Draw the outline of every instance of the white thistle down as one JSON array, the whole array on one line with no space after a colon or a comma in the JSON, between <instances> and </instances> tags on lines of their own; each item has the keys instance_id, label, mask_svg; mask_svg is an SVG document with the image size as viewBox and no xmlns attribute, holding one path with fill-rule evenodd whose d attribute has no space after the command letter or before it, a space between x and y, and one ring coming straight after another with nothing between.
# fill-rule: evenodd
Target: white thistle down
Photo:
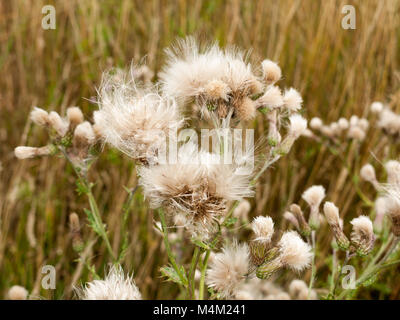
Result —
<instances>
[{"instance_id":1,"label":"white thistle down","mask_svg":"<svg viewBox=\"0 0 400 320\"><path fill-rule=\"evenodd\" d=\"M138 288L135 284L132 276L125 276L121 266L112 266L104 280L93 280L92 282L88 282L83 288L77 291L78 294L81 300L141 300L142 298Z\"/></svg>"},{"instance_id":2,"label":"white thistle down","mask_svg":"<svg viewBox=\"0 0 400 320\"><path fill-rule=\"evenodd\" d=\"M207 276L206 280L209 287L217 291L222 296L220 297L228 298L232 297L236 292L249 271L249 263L250 259L249 254L249 249L247 244L240 244L234 243L223 248L222 252L216 254L212 261L210 263L207 272Z\"/></svg>"},{"instance_id":3,"label":"white thistle down","mask_svg":"<svg viewBox=\"0 0 400 320\"><path fill-rule=\"evenodd\" d=\"M157 162L157 157L159 150L164 150L166 143L166 137L169 137L170 130L174 132L183 125L183 120L180 114L177 106L174 100L160 96L157 92L137 87L133 75L120 72L115 75L107 74L103 76L102 83L99 90L99 99L98 97L99 111L94 112L94 117L96 128L101 134L104 140L131 157L144 163L151 162Z\"/></svg>"}]
</instances>

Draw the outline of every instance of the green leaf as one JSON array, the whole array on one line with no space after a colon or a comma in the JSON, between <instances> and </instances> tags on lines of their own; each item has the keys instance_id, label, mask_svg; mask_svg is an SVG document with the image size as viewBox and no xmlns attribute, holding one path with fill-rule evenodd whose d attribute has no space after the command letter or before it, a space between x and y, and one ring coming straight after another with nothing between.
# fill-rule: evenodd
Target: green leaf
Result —
<instances>
[{"instance_id":1,"label":"green leaf","mask_svg":"<svg viewBox=\"0 0 400 320\"><path fill-rule=\"evenodd\" d=\"M163 266L165 267L161 267L160 270L163 276L167 278L167 281L171 281L186 287L188 284L188 282L186 276L184 276L183 282L178 274L175 270L175 269L169 266ZM185 274L184 271L183 267L181 267L181 270L183 275Z\"/></svg>"},{"instance_id":2,"label":"green leaf","mask_svg":"<svg viewBox=\"0 0 400 320\"><path fill-rule=\"evenodd\" d=\"M235 217L231 217L227 219L223 224L225 227L229 228L233 227L236 223L238 219Z\"/></svg>"}]
</instances>

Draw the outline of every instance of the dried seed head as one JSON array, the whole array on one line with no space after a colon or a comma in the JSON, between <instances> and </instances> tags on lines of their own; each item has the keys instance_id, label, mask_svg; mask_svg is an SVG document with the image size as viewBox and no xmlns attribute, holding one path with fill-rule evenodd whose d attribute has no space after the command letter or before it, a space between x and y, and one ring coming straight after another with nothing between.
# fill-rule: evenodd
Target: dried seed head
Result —
<instances>
[{"instance_id":1,"label":"dried seed head","mask_svg":"<svg viewBox=\"0 0 400 320\"><path fill-rule=\"evenodd\" d=\"M382 103L380 102L373 102L370 107L371 112L376 113L380 113L383 109L384 107Z\"/></svg>"},{"instance_id":2,"label":"dried seed head","mask_svg":"<svg viewBox=\"0 0 400 320\"><path fill-rule=\"evenodd\" d=\"M36 107L34 107L30 114L30 117L33 122L38 125L44 126L48 126L49 124L49 116L48 112L40 108Z\"/></svg>"},{"instance_id":3,"label":"dried seed head","mask_svg":"<svg viewBox=\"0 0 400 320\"><path fill-rule=\"evenodd\" d=\"M249 263L250 259L249 254L249 247L245 244L240 244L234 243L223 248L222 252L216 254L214 258L210 263L207 272L207 285L221 294L222 297L228 298L234 296L240 285L249 271Z\"/></svg>"},{"instance_id":4,"label":"dried seed head","mask_svg":"<svg viewBox=\"0 0 400 320\"><path fill-rule=\"evenodd\" d=\"M356 251L359 256L366 256L372 250L375 240L375 236L373 232L373 225L369 217L365 216L359 216L358 218L354 218L351 222L353 229L351 235L351 241L352 245Z\"/></svg>"},{"instance_id":5,"label":"dried seed head","mask_svg":"<svg viewBox=\"0 0 400 320\"><path fill-rule=\"evenodd\" d=\"M398 191L396 190L389 190L389 195L383 198L385 211L386 213L389 217L391 221L392 225L392 230L393 234L397 237L400 237L400 199L398 196Z\"/></svg>"},{"instance_id":6,"label":"dried seed head","mask_svg":"<svg viewBox=\"0 0 400 320\"><path fill-rule=\"evenodd\" d=\"M226 101L228 100L228 96L231 91L228 85L224 82L220 80L211 80L205 87L205 93L208 98L212 100L216 100L221 99Z\"/></svg>"},{"instance_id":7,"label":"dried seed head","mask_svg":"<svg viewBox=\"0 0 400 320\"><path fill-rule=\"evenodd\" d=\"M340 118L338 121L338 125L341 130L347 130L349 128L349 124L348 120L344 118Z\"/></svg>"},{"instance_id":8,"label":"dried seed head","mask_svg":"<svg viewBox=\"0 0 400 320\"><path fill-rule=\"evenodd\" d=\"M310 246L302 240L298 233L294 231L285 232L279 242L279 258L283 265L295 271L302 271L310 265L313 254Z\"/></svg>"},{"instance_id":9,"label":"dried seed head","mask_svg":"<svg viewBox=\"0 0 400 320\"><path fill-rule=\"evenodd\" d=\"M19 159L25 159L49 155L53 153L54 149L52 146L47 146L38 148L34 147L22 146L20 146L15 148L14 152L15 156Z\"/></svg>"},{"instance_id":10,"label":"dried seed head","mask_svg":"<svg viewBox=\"0 0 400 320\"><path fill-rule=\"evenodd\" d=\"M109 272L104 280L93 280L92 282L88 282L81 290L76 290L81 300L141 300L142 298L140 293L132 277L133 276L125 276L121 266L112 266Z\"/></svg>"},{"instance_id":11,"label":"dried seed head","mask_svg":"<svg viewBox=\"0 0 400 320\"><path fill-rule=\"evenodd\" d=\"M322 128L323 124L322 120L321 119L317 117L313 117L310 122L310 127L315 130L318 130Z\"/></svg>"},{"instance_id":12,"label":"dried seed head","mask_svg":"<svg viewBox=\"0 0 400 320\"><path fill-rule=\"evenodd\" d=\"M315 185L310 187L302 194L302 198L306 201L309 206L318 208L325 196L325 189L323 186L319 185Z\"/></svg>"},{"instance_id":13,"label":"dried seed head","mask_svg":"<svg viewBox=\"0 0 400 320\"><path fill-rule=\"evenodd\" d=\"M49 122L51 126L60 137L64 137L68 130L69 125L66 121L62 119L58 113L54 111L51 111L49 114Z\"/></svg>"},{"instance_id":14,"label":"dried seed head","mask_svg":"<svg viewBox=\"0 0 400 320\"><path fill-rule=\"evenodd\" d=\"M255 235L255 241L261 242L265 244L270 242L274 232L274 223L271 217L257 216L259 217L254 218L253 223L252 221L251 227Z\"/></svg>"},{"instance_id":15,"label":"dried seed head","mask_svg":"<svg viewBox=\"0 0 400 320\"><path fill-rule=\"evenodd\" d=\"M343 227L342 223L343 223L339 217L339 210L335 205L334 203L330 202L325 202L323 208L326 219L328 223L331 228L339 248L346 251L349 247L350 246L350 242L346 236L343 232Z\"/></svg>"},{"instance_id":16,"label":"dried seed head","mask_svg":"<svg viewBox=\"0 0 400 320\"><path fill-rule=\"evenodd\" d=\"M301 116L297 114L295 114L289 117L290 124L289 129L289 134L297 138L303 134L306 131L307 127L307 120L305 119Z\"/></svg>"},{"instance_id":17,"label":"dried seed head","mask_svg":"<svg viewBox=\"0 0 400 320\"><path fill-rule=\"evenodd\" d=\"M364 140L364 139L366 135L364 131L360 127L356 126L351 126L348 131L348 138L353 139L360 141Z\"/></svg>"},{"instance_id":18,"label":"dried seed head","mask_svg":"<svg viewBox=\"0 0 400 320\"><path fill-rule=\"evenodd\" d=\"M387 174L387 183L391 185L399 185L400 183L400 162L395 160L391 160L385 163L385 167Z\"/></svg>"},{"instance_id":19,"label":"dried seed head","mask_svg":"<svg viewBox=\"0 0 400 320\"><path fill-rule=\"evenodd\" d=\"M366 164L361 168L360 173L361 178L365 180L365 181L372 182L372 183L376 182L376 176L374 167L370 164Z\"/></svg>"},{"instance_id":20,"label":"dried seed head","mask_svg":"<svg viewBox=\"0 0 400 320\"><path fill-rule=\"evenodd\" d=\"M267 85L273 84L278 81L279 81L282 75L281 70L281 69L277 63L267 59L262 62L262 66L264 81L265 81Z\"/></svg>"},{"instance_id":21,"label":"dried seed head","mask_svg":"<svg viewBox=\"0 0 400 320\"><path fill-rule=\"evenodd\" d=\"M74 127L78 125L84 121L84 117L82 112L80 108L78 107L69 107L67 110L67 117L71 125L72 126Z\"/></svg>"},{"instance_id":22,"label":"dried seed head","mask_svg":"<svg viewBox=\"0 0 400 320\"><path fill-rule=\"evenodd\" d=\"M266 107L272 109L281 107L284 103L283 98L281 92L279 88L275 86L270 86L266 91L261 97L256 100L258 108L259 107Z\"/></svg>"},{"instance_id":23,"label":"dried seed head","mask_svg":"<svg viewBox=\"0 0 400 320\"><path fill-rule=\"evenodd\" d=\"M293 88L289 88L291 89L285 91L283 98L284 104L287 109L293 112L296 112L300 110L302 106L303 100L299 92Z\"/></svg>"},{"instance_id":24,"label":"dried seed head","mask_svg":"<svg viewBox=\"0 0 400 320\"><path fill-rule=\"evenodd\" d=\"M8 298L11 300L26 300L28 296L28 292L24 287L17 285L15 285L11 287L8 292Z\"/></svg>"},{"instance_id":25,"label":"dried seed head","mask_svg":"<svg viewBox=\"0 0 400 320\"><path fill-rule=\"evenodd\" d=\"M248 97L244 97L244 98L240 100L236 103L234 105L238 116L241 120L245 121L250 120L254 118L256 114L256 105L254 101Z\"/></svg>"},{"instance_id":26,"label":"dried seed head","mask_svg":"<svg viewBox=\"0 0 400 320\"><path fill-rule=\"evenodd\" d=\"M95 142L96 138L96 136L94 132L91 124L87 121L85 121L77 126L74 131L74 138L73 136L74 144L79 148L87 148Z\"/></svg>"}]
</instances>

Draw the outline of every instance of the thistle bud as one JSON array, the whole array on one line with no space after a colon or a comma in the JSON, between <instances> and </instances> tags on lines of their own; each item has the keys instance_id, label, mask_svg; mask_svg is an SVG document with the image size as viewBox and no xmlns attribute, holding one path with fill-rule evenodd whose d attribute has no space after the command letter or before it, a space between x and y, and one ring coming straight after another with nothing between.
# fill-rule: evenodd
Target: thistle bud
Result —
<instances>
[{"instance_id":1,"label":"thistle bud","mask_svg":"<svg viewBox=\"0 0 400 320\"><path fill-rule=\"evenodd\" d=\"M275 260L269 261L266 262L257 268L256 272L256 276L260 279L266 279L270 278L273 274L283 267L283 265L280 259L276 258Z\"/></svg>"},{"instance_id":2,"label":"thistle bud","mask_svg":"<svg viewBox=\"0 0 400 320\"><path fill-rule=\"evenodd\" d=\"M54 129L58 136L63 137L64 137L68 130L69 125L68 124L65 120L63 120L57 112L53 111L51 111L49 115L49 122L52 128Z\"/></svg>"},{"instance_id":3,"label":"thistle bud","mask_svg":"<svg viewBox=\"0 0 400 320\"><path fill-rule=\"evenodd\" d=\"M351 242L352 246L357 254L362 257L368 255L373 248L375 240L375 236L373 232L373 225L370 219L366 216L362 216L355 218L350 222L353 226L353 230L351 234Z\"/></svg>"},{"instance_id":4,"label":"thistle bud","mask_svg":"<svg viewBox=\"0 0 400 320\"><path fill-rule=\"evenodd\" d=\"M78 253L82 251L84 246L81 234L80 226L79 217L76 213L71 213L69 216L70 230L72 238L72 244L74 251L78 252Z\"/></svg>"},{"instance_id":5,"label":"thistle bud","mask_svg":"<svg viewBox=\"0 0 400 320\"><path fill-rule=\"evenodd\" d=\"M67 110L67 117L72 127L75 127L84 121L84 117L82 112L80 108L78 107L69 107Z\"/></svg>"},{"instance_id":6,"label":"thistle bud","mask_svg":"<svg viewBox=\"0 0 400 320\"><path fill-rule=\"evenodd\" d=\"M40 147L40 148L35 147L21 146L15 148L14 152L15 156L19 159L25 159L37 157L50 155L55 153L56 149L53 145L49 145L49 146Z\"/></svg>"},{"instance_id":7,"label":"thistle bud","mask_svg":"<svg viewBox=\"0 0 400 320\"><path fill-rule=\"evenodd\" d=\"M339 248L345 251L348 250L349 246L350 246L350 242L344 233L340 222L339 213L339 209L331 202L325 202L323 209L326 219L333 233Z\"/></svg>"},{"instance_id":8,"label":"thistle bud","mask_svg":"<svg viewBox=\"0 0 400 320\"><path fill-rule=\"evenodd\" d=\"M44 126L48 126L50 124L49 120L49 116L48 112L40 108L36 107L34 107L30 114L30 117L33 122L38 125Z\"/></svg>"},{"instance_id":9,"label":"thistle bud","mask_svg":"<svg viewBox=\"0 0 400 320\"><path fill-rule=\"evenodd\" d=\"M278 81L281 77L282 76L281 69L278 64L270 60L264 60L262 63L262 67L264 80L267 85L273 84Z\"/></svg>"},{"instance_id":10,"label":"thistle bud","mask_svg":"<svg viewBox=\"0 0 400 320\"><path fill-rule=\"evenodd\" d=\"M385 199L384 204L386 214L388 215L391 221L392 225L392 230L393 234L397 237L400 237L400 202L397 197L387 196L386 197L382 199Z\"/></svg>"},{"instance_id":11,"label":"thistle bud","mask_svg":"<svg viewBox=\"0 0 400 320\"><path fill-rule=\"evenodd\" d=\"M292 212L297 221L300 233L304 236L307 237L311 234L311 229L304 217L304 215L300 207L296 204L292 204L290 207L290 212Z\"/></svg>"},{"instance_id":12,"label":"thistle bud","mask_svg":"<svg viewBox=\"0 0 400 320\"><path fill-rule=\"evenodd\" d=\"M319 208L320 204L325 196L325 190L323 186L312 186L306 190L302 195L302 197L307 203L310 207L309 226L314 230L318 229L320 225L319 216Z\"/></svg>"}]
</instances>

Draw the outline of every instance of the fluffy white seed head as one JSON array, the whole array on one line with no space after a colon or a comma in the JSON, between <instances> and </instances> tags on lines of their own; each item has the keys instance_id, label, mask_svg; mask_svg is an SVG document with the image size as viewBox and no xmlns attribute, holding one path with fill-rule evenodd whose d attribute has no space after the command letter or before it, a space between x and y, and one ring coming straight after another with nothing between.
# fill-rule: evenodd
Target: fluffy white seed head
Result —
<instances>
[{"instance_id":1,"label":"fluffy white seed head","mask_svg":"<svg viewBox=\"0 0 400 320\"><path fill-rule=\"evenodd\" d=\"M363 166L360 171L360 175L362 179L369 182L373 182L376 181L376 176L374 167L370 164L367 164Z\"/></svg>"},{"instance_id":2,"label":"fluffy white seed head","mask_svg":"<svg viewBox=\"0 0 400 320\"><path fill-rule=\"evenodd\" d=\"M116 74L105 74L100 87L98 102L100 110L94 113L94 118L96 127L96 131L100 133L104 140L123 152L135 159L144 162L158 162L157 156L166 146L166 138L169 137L170 129L174 132L180 128L183 124L183 119L174 100L161 96L156 92L151 89L138 87L131 73L120 72Z\"/></svg>"},{"instance_id":3,"label":"fluffy white seed head","mask_svg":"<svg viewBox=\"0 0 400 320\"><path fill-rule=\"evenodd\" d=\"M15 285L11 287L8 292L8 298L11 300L26 300L28 296L28 292L24 287L17 285Z\"/></svg>"},{"instance_id":4,"label":"fluffy white seed head","mask_svg":"<svg viewBox=\"0 0 400 320\"><path fill-rule=\"evenodd\" d=\"M373 224L369 217L365 216L359 216L358 218L354 218L351 222L353 226L351 237L351 241L356 250L359 255L364 256L368 254L372 250L375 240L375 236L373 232Z\"/></svg>"},{"instance_id":5,"label":"fluffy white seed head","mask_svg":"<svg viewBox=\"0 0 400 320\"><path fill-rule=\"evenodd\" d=\"M256 100L257 104L257 106L262 107L267 107L272 109L281 107L284 103L283 98L281 92L279 88L275 86L270 86L266 91L260 98Z\"/></svg>"},{"instance_id":6,"label":"fluffy white seed head","mask_svg":"<svg viewBox=\"0 0 400 320\"><path fill-rule=\"evenodd\" d=\"M325 189L323 186L319 185L314 185L316 186L312 186L305 191L302 195L302 198L306 201L308 205L312 206L319 207L320 204L325 196Z\"/></svg>"},{"instance_id":7,"label":"fluffy white seed head","mask_svg":"<svg viewBox=\"0 0 400 320\"><path fill-rule=\"evenodd\" d=\"M371 112L376 113L380 113L383 109L384 107L382 103L380 102L373 102L370 107Z\"/></svg>"},{"instance_id":8,"label":"fluffy white seed head","mask_svg":"<svg viewBox=\"0 0 400 320\"><path fill-rule=\"evenodd\" d=\"M311 261L313 254L310 245L303 241L297 232L293 231L285 232L279 242L280 258L283 264L288 267L295 271L301 271L310 266Z\"/></svg>"},{"instance_id":9,"label":"fluffy white seed head","mask_svg":"<svg viewBox=\"0 0 400 320\"><path fill-rule=\"evenodd\" d=\"M385 167L387 174L387 183L390 184L394 184L396 185L400 183L400 162L395 160L389 160L389 161L385 163Z\"/></svg>"},{"instance_id":10,"label":"fluffy white seed head","mask_svg":"<svg viewBox=\"0 0 400 320\"><path fill-rule=\"evenodd\" d=\"M302 294L302 293L306 291L308 294L308 286L304 281L299 279L295 279L294 281L293 279L289 286L289 290L288 290L292 298L297 299L299 299Z\"/></svg>"},{"instance_id":11,"label":"fluffy white seed head","mask_svg":"<svg viewBox=\"0 0 400 320\"><path fill-rule=\"evenodd\" d=\"M50 147L45 146L40 148L25 146L20 146L15 148L14 152L15 156L19 159L26 159L41 156L49 155L52 151Z\"/></svg>"},{"instance_id":12,"label":"fluffy white seed head","mask_svg":"<svg viewBox=\"0 0 400 320\"><path fill-rule=\"evenodd\" d=\"M52 110L49 114L49 122L51 126L61 138L62 137L67 133L69 125L69 123L60 117L60 116L57 112L53 111Z\"/></svg>"},{"instance_id":13,"label":"fluffy white seed head","mask_svg":"<svg viewBox=\"0 0 400 320\"><path fill-rule=\"evenodd\" d=\"M369 123L367 119L363 118L361 118L358 123L358 125L363 131L367 131L368 127L369 127Z\"/></svg>"},{"instance_id":14,"label":"fluffy white seed head","mask_svg":"<svg viewBox=\"0 0 400 320\"><path fill-rule=\"evenodd\" d=\"M140 293L132 277L133 276L125 276L121 266L113 266L107 275L104 280L94 280L88 283L80 290L78 290L78 294L81 300L141 300L142 298Z\"/></svg>"},{"instance_id":15,"label":"fluffy white seed head","mask_svg":"<svg viewBox=\"0 0 400 320\"><path fill-rule=\"evenodd\" d=\"M329 224L332 225L340 225L339 210L333 202L328 202L328 201L324 203L324 205L323 210L326 218Z\"/></svg>"},{"instance_id":16,"label":"fluffy white seed head","mask_svg":"<svg viewBox=\"0 0 400 320\"><path fill-rule=\"evenodd\" d=\"M357 126L351 126L349 129L347 134L348 138L353 139L360 141L364 140L366 135L365 131L359 127Z\"/></svg>"},{"instance_id":17,"label":"fluffy white seed head","mask_svg":"<svg viewBox=\"0 0 400 320\"><path fill-rule=\"evenodd\" d=\"M350 118L350 119L349 123L351 127L357 126L359 121L359 117L356 115L352 115Z\"/></svg>"},{"instance_id":18,"label":"fluffy white seed head","mask_svg":"<svg viewBox=\"0 0 400 320\"><path fill-rule=\"evenodd\" d=\"M20 147L16 147L14 151L15 156L19 159L25 159L32 158L36 156L37 152L36 153L37 148L33 147L23 146L18 146Z\"/></svg>"},{"instance_id":19,"label":"fluffy white seed head","mask_svg":"<svg viewBox=\"0 0 400 320\"><path fill-rule=\"evenodd\" d=\"M338 121L338 125L341 130L347 130L349 127L349 122L348 120L344 118L340 118Z\"/></svg>"},{"instance_id":20,"label":"fluffy white seed head","mask_svg":"<svg viewBox=\"0 0 400 320\"><path fill-rule=\"evenodd\" d=\"M209 287L220 293L222 297L227 298L234 296L240 285L249 271L249 262L250 260L248 244L240 244L234 243L223 248L222 252L216 254L213 260L210 262L206 280Z\"/></svg>"},{"instance_id":21,"label":"fluffy white seed head","mask_svg":"<svg viewBox=\"0 0 400 320\"><path fill-rule=\"evenodd\" d=\"M74 140L78 142L78 144L84 146L88 146L94 143L96 139L96 136L94 132L91 124L87 121L86 121L76 126L74 133Z\"/></svg>"},{"instance_id":22,"label":"fluffy white seed head","mask_svg":"<svg viewBox=\"0 0 400 320\"><path fill-rule=\"evenodd\" d=\"M49 123L49 116L48 112L40 108L36 107L34 107L30 114L30 117L33 122L38 125L45 126L47 126Z\"/></svg>"},{"instance_id":23,"label":"fluffy white seed head","mask_svg":"<svg viewBox=\"0 0 400 320\"><path fill-rule=\"evenodd\" d=\"M251 227L255 235L255 240L258 241L265 243L269 243L270 242L274 232L274 223L271 217L257 216L259 217L254 218L253 223L252 221Z\"/></svg>"},{"instance_id":24,"label":"fluffy white seed head","mask_svg":"<svg viewBox=\"0 0 400 320\"><path fill-rule=\"evenodd\" d=\"M83 122L84 121L84 117L82 112L80 108L78 107L69 107L67 110L67 117L71 125L76 126Z\"/></svg>"},{"instance_id":25,"label":"fluffy white seed head","mask_svg":"<svg viewBox=\"0 0 400 320\"><path fill-rule=\"evenodd\" d=\"M282 75L281 69L277 63L267 59L262 62L262 67L264 80L268 85L273 84L278 81L279 81Z\"/></svg>"},{"instance_id":26,"label":"fluffy white seed head","mask_svg":"<svg viewBox=\"0 0 400 320\"><path fill-rule=\"evenodd\" d=\"M221 99L226 100L228 100L228 96L231 91L228 85L224 82L216 79L217 80L213 80L206 84L205 89L205 93L210 99L215 100Z\"/></svg>"},{"instance_id":27,"label":"fluffy white seed head","mask_svg":"<svg viewBox=\"0 0 400 320\"><path fill-rule=\"evenodd\" d=\"M315 130L319 130L323 125L323 124L322 120L318 117L313 117L310 121L310 127Z\"/></svg>"},{"instance_id":28,"label":"fluffy white seed head","mask_svg":"<svg viewBox=\"0 0 400 320\"><path fill-rule=\"evenodd\" d=\"M286 90L283 97L284 104L286 108L293 112L300 110L303 102L303 100L300 94L296 89L292 88Z\"/></svg>"},{"instance_id":29,"label":"fluffy white seed head","mask_svg":"<svg viewBox=\"0 0 400 320\"><path fill-rule=\"evenodd\" d=\"M299 114L295 114L289 117L290 124L289 127L289 134L292 135L297 138L303 134L306 131L307 127L307 120L300 115Z\"/></svg>"}]
</instances>

